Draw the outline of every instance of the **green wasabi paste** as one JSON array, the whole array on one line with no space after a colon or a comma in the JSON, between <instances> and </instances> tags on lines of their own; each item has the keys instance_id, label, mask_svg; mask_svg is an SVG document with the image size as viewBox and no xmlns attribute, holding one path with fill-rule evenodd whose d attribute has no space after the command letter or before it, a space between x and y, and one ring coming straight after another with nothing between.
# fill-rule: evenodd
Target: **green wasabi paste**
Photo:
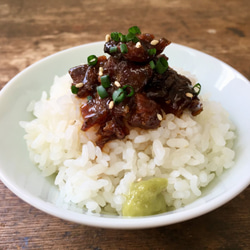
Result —
<instances>
[{"instance_id":1,"label":"green wasabi paste","mask_svg":"<svg viewBox=\"0 0 250 250\"><path fill-rule=\"evenodd\" d=\"M131 184L129 193L126 198L126 200L123 205L123 209L122 210L123 216L145 216L157 214L162 213L167 211L166 203L162 192L167 186L167 179L163 178L153 178L148 180L136 182Z\"/></svg>"}]
</instances>

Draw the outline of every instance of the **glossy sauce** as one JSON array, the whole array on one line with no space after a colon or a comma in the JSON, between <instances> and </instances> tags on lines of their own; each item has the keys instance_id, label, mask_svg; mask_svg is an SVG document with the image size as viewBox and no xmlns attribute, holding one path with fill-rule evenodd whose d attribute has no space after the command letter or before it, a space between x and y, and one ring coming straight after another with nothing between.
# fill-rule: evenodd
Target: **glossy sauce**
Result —
<instances>
[{"instance_id":1,"label":"glossy sauce","mask_svg":"<svg viewBox=\"0 0 250 250\"><path fill-rule=\"evenodd\" d=\"M150 62L157 62L161 56L167 61L167 57L161 54L164 49L170 42L164 38L152 42L156 38L151 34L137 34L137 42L130 41L123 43L119 41L110 40L104 44L104 52L110 54L109 59L105 56L98 57L96 66L82 65L70 68L69 73L73 81L72 86L83 83L83 86L78 89L77 95L80 99L88 97L88 102L83 104L80 109L84 120L82 127L83 132L87 130L91 127L98 125L99 129L95 133L99 136L95 143L102 148L109 141L115 139L122 139L129 134L130 127L138 127L144 129L154 129L160 126L161 119L164 113L172 113L180 117L185 109L190 110L192 115L198 115L202 110L202 105L198 97L198 94L192 85L189 79L179 74L174 70L169 67L161 74L151 67ZM132 88L126 88L134 90L133 96L125 98L121 103L113 103L112 94L118 89L128 85ZM97 92L96 87L101 85L100 76L100 69L102 70L101 75L108 75L110 80L110 85L106 90L108 96L102 99ZM127 53L122 53L121 48L121 44L125 44L127 49ZM114 52L109 52L114 45L118 49ZM152 55L148 51L153 49L156 53Z\"/></svg>"}]
</instances>

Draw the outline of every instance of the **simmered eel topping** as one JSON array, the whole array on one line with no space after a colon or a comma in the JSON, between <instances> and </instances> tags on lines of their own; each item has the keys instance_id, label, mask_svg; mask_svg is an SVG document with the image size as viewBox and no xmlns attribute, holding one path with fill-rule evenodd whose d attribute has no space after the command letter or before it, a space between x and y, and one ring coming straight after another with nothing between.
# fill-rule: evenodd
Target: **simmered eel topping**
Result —
<instances>
[{"instance_id":1,"label":"simmered eel topping","mask_svg":"<svg viewBox=\"0 0 250 250\"><path fill-rule=\"evenodd\" d=\"M84 121L81 129L85 131L94 126L97 127L97 136L96 144L102 148L109 141L115 139L122 139L129 134L130 127L138 127L144 129L154 129L159 127L164 113L172 113L180 117L185 109L189 110L194 116L199 114L202 110L202 104L198 97L201 86L198 82L194 87L190 80L184 76L179 74L174 70L168 66L168 58L162 53L164 48L171 43L165 38L157 39L151 34L141 34L139 27L135 26L129 29L127 35L117 32L106 35L105 39L104 52L110 55L110 57L90 55L88 58L88 64L77 66L70 69L69 73L73 81L71 87L72 93L77 95L80 98L87 98L88 101L83 103L80 108Z\"/></svg>"}]
</instances>

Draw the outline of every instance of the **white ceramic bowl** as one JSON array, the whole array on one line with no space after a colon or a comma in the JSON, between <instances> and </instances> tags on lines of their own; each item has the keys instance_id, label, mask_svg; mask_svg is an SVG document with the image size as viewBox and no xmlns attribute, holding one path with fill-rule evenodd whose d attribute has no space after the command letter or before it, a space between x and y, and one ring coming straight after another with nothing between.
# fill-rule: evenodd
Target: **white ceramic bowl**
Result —
<instances>
[{"instance_id":1,"label":"white ceramic bowl","mask_svg":"<svg viewBox=\"0 0 250 250\"><path fill-rule=\"evenodd\" d=\"M194 202L184 208L158 215L139 218L124 218L116 216L96 216L83 214L67 209L62 205L58 206L52 202L59 192L53 184L52 178L44 178L36 166L30 162L25 142L23 138L24 131L19 125L19 121L32 119L26 111L26 107L32 99L39 99L42 91L49 90L50 85L53 81L55 75L65 75L69 68L86 62L87 56L91 54L103 55L103 41L72 48L52 55L32 65L13 78L0 92L0 179L12 192L31 205L47 213L63 219L82 224L100 227L126 229L147 228L172 224L199 216L219 207L235 197L250 184L250 94L250 82L234 69L222 62L201 52L176 44L172 44L166 48L165 52L170 59L169 64L175 69L181 68L197 76L198 80L202 85L202 93L211 93L211 99L220 101L230 114L231 118L237 127L237 141L235 146L236 154L236 162L235 166L224 172L222 176L213 181L205 190L202 196Z\"/></svg>"}]
</instances>

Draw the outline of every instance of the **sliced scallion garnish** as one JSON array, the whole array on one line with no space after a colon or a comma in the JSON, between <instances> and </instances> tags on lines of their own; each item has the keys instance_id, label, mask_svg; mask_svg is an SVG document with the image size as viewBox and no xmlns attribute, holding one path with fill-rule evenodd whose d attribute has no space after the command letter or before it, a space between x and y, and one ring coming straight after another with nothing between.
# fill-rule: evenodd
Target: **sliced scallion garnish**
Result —
<instances>
[{"instance_id":1,"label":"sliced scallion garnish","mask_svg":"<svg viewBox=\"0 0 250 250\"><path fill-rule=\"evenodd\" d=\"M202 84L198 83L193 86L193 90L195 91L198 96L201 90L201 85Z\"/></svg>"},{"instance_id":2,"label":"sliced scallion garnish","mask_svg":"<svg viewBox=\"0 0 250 250\"><path fill-rule=\"evenodd\" d=\"M135 36L132 41L134 42L132 43L136 43L140 41L138 38L138 37Z\"/></svg>"},{"instance_id":3,"label":"sliced scallion garnish","mask_svg":"<svg viewBox=\"0 0 250 250\"><path fill-rule=\"evenodd\" d=\"M121 54L122 53L124 54L127 53L128 51L127 45L123 43L123 44L120 45Z\"/></svg>"},{"instance_id":4,"label":"sliced scallion garnish","mask_svg":"<svg viewBox=\"0 0 250 250\"><path fill-rule=\"evenodd\" d=\"M123 101L125 99L126 95L123 89L122 88L118 88L118 89L114 91L112 95L112 100L113 98L114 103L119 103Z\"/></svg>"},{"instance_id":5,"label":"sliced scallion garnish","mask_svg":"<svg viewBox=\"0 0 250 250\"><path fill-rule=\"evenodd\" d=\"M125 95L126 93L126 97L130 97L134 95L134 91L135 92L133 87L130 85L125 85L121 88L125 91L126 91ZM125 90L129 89L129 93Z\"/></svg>"},{"instance_id":6,"label":"sliced scallion garnish","mask_svg":"<svg viewBox=\"0 0 250 250\"><path fill-rule=\"evenodd\" d=\"M96 64L98 60L98 58L94 55L90 55L87 59L88 64L91 66L97 65Z\"/></svg>"},{"instance_id":7,"label":"sliced scallion garnish","mask_svg":"<svg viewBox=\"0 0 250 250\"><path fill-rule=\"evenodd\" d=\"M111 35L111 39L117 42L119 42L120 38L120 33L118 32L112 32Z\"/></svg>"},{"instance_id":8,"label":"sliced scallion garnish","mask_svg":"<svg viewBox=\"0 0 250 250\"><path fill-rule=\"evenodd\" d=\"M131 41L135 43L139 41L139 40L136 36L135 34L129 32L126 36L127 43L129 41Z\"/></svg>"},{"instance_id":9,"label":"sliced scallion garnish","mask_svg":"<svg viewBox=\"0 0 250 250\"><path fill-rule=\"evenodd\" d=\"M123 35L121 32L119 35L121 43L122 42L127 42L126 35Z\"/></svg>"},{"instance_id":10,"label":"sliced scallion garnish","mask_svg":"<svg viewBox=\"0 0 250 250\"><path fill-rule=\"evenodd\" d=\"M108 95L108 94L105 88L101 85L97 87L97 91L100 97L103 99L109 96Z\"/></svg>"},{"instance_id":11,"label":"sliced scallion garnish","mask_svg":"<svg viewBox=\"0 0 250 250\"><path fill-rule=\"evenodd\" d=\"M105 76L101 76L100 81L101 79L101 83L104 88L108 88L110 86L110 82L109 75L103 75Z\"/></svg>"},{"instance_id":12,"label":"sliced scallion garnish","mask_svg":"<svg viewBox=\"0 0 250 250\"><path fill-rule=\"evenodd\" d=\"M141 34L141 32L139 28L137 27L139 26L135 26L131 27L128 29L129 33L136 34Z\"/></svg>"},{"instance_id":13,"label":"sliced scallion garnish","mask_svg":"<svg viewBox=\"0 0 250 250\"><path fill-rule=\"evenodd\" d=\"M156 63L155 67L156 71L160 74L163 74L168 68L168 62L166 58L164 57L159 57L158 61Z\"/></svg>"},{"instance_id":14,"label":"sliced scallion garnish","mask_svg":"<svg viewBox=\"0 0 250 250\"><path fill-rule=\"evenodd\" d=\"M133 40L135 36L136 35L132 33L128 33L126 36L126 40L129 41Z\"/></svg>"},{"instance_id":15,"label":"sliced scallion garnish","mask_svg":"<svg viewBox=\"0 0 250 250\"><path fill-rule=\"evenodd\" d=\"M112 53L116 53L117 51L117 46L112 46L114 47L110 47L109 52Z\"/></svg>"},{"instance_id":16,"label":"sliced scallion garnish","mask_svg":"<svg viewBox=\"0 0 250 250\"><path fill-rule=\"evenodd\" d=\"M149 62L149 64L151 68L151 69L155 69L156 65L155 67L155 64L153 60Z\"/></svg>"},{"instance_id":17,"label":"sliced scallion garnish","mask_svg":"<svg viewBox=\"0 0 250 250\"><path fill-rule=\"evenodd\" d=\"M155 55L157 51L156 52L156 48L151 48L153 49L148 49L148 51L147 51L150 56Z\"/></svg>"},{"instance_id":18,"label":"sliced scallion garnish","mask_svg":"<svg viewBox=\"0 0 250 250\"><path fill-rule=\"evenodd\" d=\"M73 94L77 94L79 90L79 87L78 89L75 85L71 85L71 91Z\"/></svg>"}]
</instances>

